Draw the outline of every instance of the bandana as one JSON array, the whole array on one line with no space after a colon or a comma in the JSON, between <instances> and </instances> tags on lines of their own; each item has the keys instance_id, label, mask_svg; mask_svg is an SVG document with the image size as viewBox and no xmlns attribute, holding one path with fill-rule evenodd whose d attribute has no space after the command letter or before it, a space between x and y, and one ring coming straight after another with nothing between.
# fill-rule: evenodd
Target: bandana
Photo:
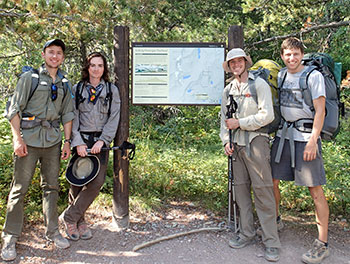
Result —
<instances>
[{"instance_id":1,"label":"bandana","mask_svg":"<svg viewBox=\"0 0 350 264\"><path fill-rule=\"evenodd\" d=\"M95 105L99 96L100 96L102 90L104 85L101 83L99 84L98 84L96 88L91 85L92 84L87 84L86 88L87 88L89 95L89 102L91 102Z\"/></svg>"}]
</instances>

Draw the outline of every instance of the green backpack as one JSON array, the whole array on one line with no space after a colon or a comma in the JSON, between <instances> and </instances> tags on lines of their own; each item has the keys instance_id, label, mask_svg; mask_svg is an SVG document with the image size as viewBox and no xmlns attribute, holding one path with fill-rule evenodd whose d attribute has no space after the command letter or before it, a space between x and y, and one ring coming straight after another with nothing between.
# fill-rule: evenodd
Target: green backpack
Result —
<instances>
[{"instance_id":1,"label":"green backpack","mask_svg":"<svg viewBox=\"0 0 350 264\"><path fill-rule=\"evenodd\" d=\"M281 68L279 64L272 60L268 59L261 59L254 64L249 70L249 72L253 73L255 77L259 77L265 80L269 84L271 91L275 118L271 123L259 129L260 132L265 132L269 134L273 133L277 131L280 125L281 121L281 117L279 101L277 86L277 79L278 73ZM257 104L257 95L256 91L255 82L251 82L249 86L252 96Z\"/></svg>"}]
</instances>

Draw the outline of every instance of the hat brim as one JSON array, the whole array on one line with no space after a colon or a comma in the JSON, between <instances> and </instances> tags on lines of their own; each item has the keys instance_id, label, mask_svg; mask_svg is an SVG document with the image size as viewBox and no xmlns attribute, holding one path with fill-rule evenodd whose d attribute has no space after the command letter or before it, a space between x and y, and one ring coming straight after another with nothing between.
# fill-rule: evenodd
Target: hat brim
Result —
<instances>
[{"instance_id":1,"label":"hat brim","mask_svg":"<svg viewBox=\"0 0 350 264\"><path fill-rule=\"evenodd\" d=\"M251 57L249 55L247 56L237 56L232 58L228 61L224 61L223 63L223 67L224 71L228 73L232 73L232 72L229 67L229 61L231 61L233 59L240 57L244 57L246 60L246 69L248 69L253 65Z\"/></svg>"},{"instance_id":2,"label":"hat brim","mask_svg":"<svg viewBox=\"0 0 350 264\"><path fill-rule=\"evenodd\" d=\"M85 185L92 181L98 174L100 170L100 161L98 157L94 155L90 155L90 154L85 157L81 157L77 154L74 154L71 159L69 163L68 167L66 171L66 178L69 183L75 186L79 186L80 187ZM75 175L74 170L73 168L76 163L77 162L82 159L90 159L93 165L93 167L90 174L86 177L82 178L77 177L77 175Z\"/></svg>"},{"instance_id":3,"label":"hat brim","mask_svg":"<svg viewBox=\"0 0 350 264\"><path fill-rule=\"evenodd\" d=\"M46 48L52 46L52 45L59 46L62 48L62 49L64 53L66 48L64 42L62 40L58 39L54 39L47 41L44 46L43 49L44 52Z\"/></svg>"}]
</instances>

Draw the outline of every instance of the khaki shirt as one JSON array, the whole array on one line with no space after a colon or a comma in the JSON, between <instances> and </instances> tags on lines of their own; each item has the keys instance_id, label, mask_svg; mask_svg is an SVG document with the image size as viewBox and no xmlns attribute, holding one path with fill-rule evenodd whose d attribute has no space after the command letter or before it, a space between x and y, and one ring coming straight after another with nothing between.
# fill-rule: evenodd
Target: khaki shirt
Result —
<instances>
[{"instance_id":1,"label":"khaki shirt","mask_svg":"<svg viewBox=\"0 0 350 264\"><path fill-rule=\"evenodd\" d=\"M111 113L109 117L108 116L109 102L105 104L105 99L108 92L108 88L104 80L102 80L103 87L95 105L91 102L89 102L89 94L86 86L82 87L82 98L86 98L79 105L77 110L74 102L74 112L75 118L73 122L72 135L72 142L71 146L73 147L85 144L79 132L103 132L99 138L101 140L108 146L110 145L114 138L119 124L120 114L120 104L121 102L118 88L113 84L111 84L112 98ZM73 93L76 94L77 84L73 88Z\"/></svg>"},{"instance_id":2,"label":"khaki shirt","mask_svg":"<svg viewBox=\"0 0 350 264\"><path fill-rule=\"evenodd\" d=\"M54 84L58 87L57 99L52 102L51 95L51 86L53 81L44 65L39 68L39 84L30 100L28 101L30 93L32 81L32 72L27 72L22 75L17 84L13 95L11 99L11 104L8 113L7 118L10 122L17 113L21 119L24 114L27 116L35 116L35 118L51 121L59 120L63 125L70 121L74 118L72 98L71 97L70 91L64 91L64 90L61 78L57 75ZM22 136L24 141L28 146L45 148L50 147L62 141L61 129L52 127L47 128L40 125L35 127L27 129L21 129ZM61 70L62 75L67 74L62 71ZM65 77L63 81L68 81Z\"/></svg>"},{"instance_id":3,"label":"khaki shirt","mask_svg":"<svg viewBox=\"0 0 350 264\"><path fill-rule=\"evenodd\" d=\"M229 142L229 131L226 126L225 122L226 118L228 99L228 95L232 93L234 100L238 103L238 108L233 117L239 119L240 127L234 131L234 135L233 142L241 146L246 146L245 137L246 130L248 133L249 143L258 135L268 136L268 133L254 132L257 130L273 121L274 117L273 105L271 91L269 85L264 80L258 77L256 80L253 74L250 72L248 78L253 80L255 79L255 83L257 94L257 103L251 95L248 83L240 83L234 78L225 88L223 92L221 106L221 124L220 135L223 145Z\"/></svg>"}]
</instances>

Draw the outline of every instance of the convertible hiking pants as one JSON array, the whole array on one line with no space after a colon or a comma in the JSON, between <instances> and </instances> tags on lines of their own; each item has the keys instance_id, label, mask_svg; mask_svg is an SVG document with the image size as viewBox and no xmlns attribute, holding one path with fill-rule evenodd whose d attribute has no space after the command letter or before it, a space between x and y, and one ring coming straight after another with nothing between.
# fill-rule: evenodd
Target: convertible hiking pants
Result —
<instances>
[{"instance_id":1,"label":"convertible hiking pants","mask_svg":"<svg viewBox=\"0 0 350 264\"><path fill-rule=\"evenodd\" d=\"M253 190L255 206L262 229L262 241L266 247L281 247L277 230L276 217L275 202L271 172L270 161L270 154L269 139L264 136L257 136L250 142L250 156L247 155L245 146L239 146L235 143L233 157L236 159L233 162L233 171L235 186L234 185L236 201L240 211L240 234L248 238L254 237L256 233L254 225L251 191Z\"/></svg>"}]
</instances>

